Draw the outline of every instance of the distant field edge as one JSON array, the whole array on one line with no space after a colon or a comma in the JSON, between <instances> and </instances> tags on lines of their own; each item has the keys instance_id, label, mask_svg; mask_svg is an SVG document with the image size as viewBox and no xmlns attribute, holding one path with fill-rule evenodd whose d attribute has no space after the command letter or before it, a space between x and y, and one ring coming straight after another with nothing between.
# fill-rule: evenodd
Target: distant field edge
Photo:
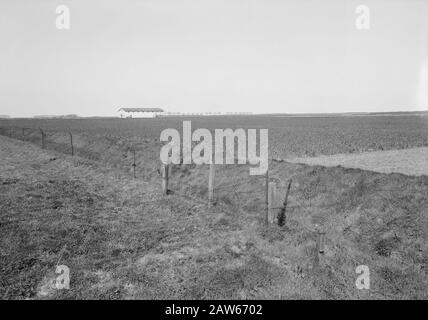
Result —
<instances>
[{"instance_id":1,"label":"distant field edge","mask_svg":"<svg viewBox=\"0 0 428 320\"><path fill-rule=\"evenodd\" d=\"M358 154L339 154L328 156L322 156L307 158L300 157L285 159L284 160L291 163L297 163L311 165L318 165L328 167L343 166L341 167L360 169L383 173L401 173L406 175L417 176L428 175L428 147L419 147L413 148L395 150L365 152Z\"/></svg>"}]
</instances>

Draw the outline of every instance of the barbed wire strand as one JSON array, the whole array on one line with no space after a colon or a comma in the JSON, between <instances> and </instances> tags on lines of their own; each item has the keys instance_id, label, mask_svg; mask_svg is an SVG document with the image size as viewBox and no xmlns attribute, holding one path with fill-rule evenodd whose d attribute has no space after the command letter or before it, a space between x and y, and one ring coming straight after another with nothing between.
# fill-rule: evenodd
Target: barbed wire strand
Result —
<instances>
[{"instance_id":1,"label":"barbed wire strand","mask_svg":"<svg viewBox=\"0 0 428 320\"><path fill-rule=\"evenodd\" d=\"M248 185L249 181L241 181L243 182L216 186L214 189L216 191L223 191L231 188L235 189L244 186ZM208 200L204 200L187 194L183 194L176 190L172 192L185 198L186 197L189 198L197 202L202 203L205 205L210 205L210 202ZM48 129L42 129L44 133L48 132L58 134L68 134L69 131L64 132L56 130ZM303 210L310 215L312 214L306 207L296 202L294 208L298 208ZM234 190L235 194L246 194L253 193L258 192L254 190L244 191ZM39 133L40 128L32 128L24 127L24 130L31 130L35 132ZM22 127L8 126L7 129L22 129ZM312 232L314 231L302 225L308 231ZM270 158L269 161L277 161L277 159ZM79 181L79 179L68 180L71 181ZM282 207L272 208L275 209L282 209ZM4 131L4 127L1 127L2 131ZM283 187L278 187L281 188Z\"/></svg>"}]
</instances>

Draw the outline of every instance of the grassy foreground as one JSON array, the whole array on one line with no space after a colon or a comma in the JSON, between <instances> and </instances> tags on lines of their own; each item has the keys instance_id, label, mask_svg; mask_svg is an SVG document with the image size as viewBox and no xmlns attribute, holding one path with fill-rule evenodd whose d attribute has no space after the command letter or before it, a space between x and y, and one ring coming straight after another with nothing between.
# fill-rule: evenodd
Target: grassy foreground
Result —
<instances>
[{"instance_id":1,"label":"grassy foreground","mask_svg":"<svg viewBox=\"0 0 428 320\"><path fill-rule=\"evenodd\" d=\"M76 137L78 156L71 157L61 152L61 141L56 142L54 150L42 150L36 145L0 136L0 297L5 299L42 298L75 299L161 299L165 298L190 299L391 299L428 299L428 178L391 174L380 174L359 170L316 167L278 162L270 163L272 180L277 181L282 194L289 179L293 179L285 227L263 226L264 203L263 178L249 177L247 166L226 166L218 169L216 179L218 203L209 208L203 200L207 197L207 167L178 166L173 169L171 183L172 195L162 196L157 168L159 146L147 140L141 147L137 179L132 179L129 166L130 152L126 142ZM316 223L326 230L326 251L317 269L313 267ZM70 269L70 290L57 290L54 285L56 264L66 264ZM355 267L366 264L370 269L370 290L358 290L354 284L357 277Z\"/></svg>"}]
</instances>

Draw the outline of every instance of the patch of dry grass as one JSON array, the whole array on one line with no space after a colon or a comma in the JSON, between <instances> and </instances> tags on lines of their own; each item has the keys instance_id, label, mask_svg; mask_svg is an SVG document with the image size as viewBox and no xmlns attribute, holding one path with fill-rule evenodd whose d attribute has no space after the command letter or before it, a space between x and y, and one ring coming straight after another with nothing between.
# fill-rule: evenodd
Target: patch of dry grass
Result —
<instances>
[{"instance_id":1,"label":"patch of dry grass","mask_svg":"<svg viewBox=\"0 0 428 320\"><path fill-rule=\"evenodd\" d=\"M206 206L208 168L204 166L174 166L171 178L172 195L162 197L158 171L158 146L151 141L141 142L136 180L132 179L130 149L135 141L126 141L111 137L107 139L83 135L78 138L78 156L73 158L63 154L60 147L49 145L57 151L44 151L34 145L0 137L0 192L1 276L0 296L7 298L132 298L247 299L259 298L286 299L342 299L427 298L427 240L428 178L394 174L386 175L351 169L314 167L278 162L270 163L270 176L278 183L280 194L284 193L289 179L293 179L287 212L286 227L263 226L264 208L264 178L248 177L248 166L222 166L216 170L217 206ZM71 290L49 290L59 253L65 247L61 262L71 268ZM326 230L326 249L319 268L313 268L316 223ZM371 272L371 291L362 291L355 289L356 265L367 264Z\"/></svg>"}]
</instances>

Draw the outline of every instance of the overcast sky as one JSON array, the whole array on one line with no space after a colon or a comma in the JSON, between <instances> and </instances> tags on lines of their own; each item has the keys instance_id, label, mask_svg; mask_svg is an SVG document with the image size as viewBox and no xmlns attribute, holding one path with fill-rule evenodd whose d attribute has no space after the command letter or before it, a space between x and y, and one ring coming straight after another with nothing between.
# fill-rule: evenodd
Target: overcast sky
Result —
<instances>
[{"instance_id":1,"label":"overcast sky","mask_svg":"<svg viewBox=\"0 0 428 320\"><path fill-rule=\"evenodd\" d=\"M172 112L236 111L292 113L309 112L386 111L428 109L428 0L229 0L128 0L124 1L102 0L0 0L0 114L27 116L48 114L113 115L121 107L160 107ZM357 30L355 8L362 3L371 9L371 30ZM58 30L55 25L57 5L68 5L71 12L71 30Z\"/></svg>"}]
</instances>

